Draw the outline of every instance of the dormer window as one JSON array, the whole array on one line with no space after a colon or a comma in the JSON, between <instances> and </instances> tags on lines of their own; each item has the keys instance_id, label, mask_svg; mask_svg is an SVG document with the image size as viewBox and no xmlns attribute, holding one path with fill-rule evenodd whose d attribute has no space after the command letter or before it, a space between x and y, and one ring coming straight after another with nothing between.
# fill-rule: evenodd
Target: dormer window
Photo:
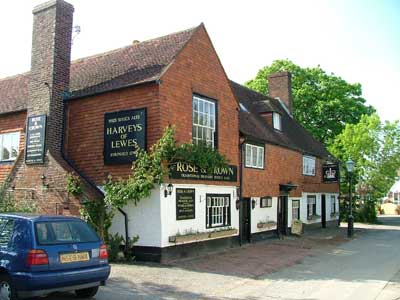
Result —
<instances>
[{"instance_id":1,"label":"dormer window","mask_svg":"<svg viewBox=\"0 0 400 300\"><path fill-rule=\"evenodd\" d=\"M273 112L273 125L274 129L281 131L282 129L281 119L281 115L279 113Z\"/></svg>"}]
</instances>

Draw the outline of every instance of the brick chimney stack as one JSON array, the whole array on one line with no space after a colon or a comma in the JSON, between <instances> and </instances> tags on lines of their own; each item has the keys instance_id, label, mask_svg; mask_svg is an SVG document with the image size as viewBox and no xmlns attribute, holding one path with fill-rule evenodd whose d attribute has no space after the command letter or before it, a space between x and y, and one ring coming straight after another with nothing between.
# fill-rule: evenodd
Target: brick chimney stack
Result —
<instances>
[{"instance_id":1,"label":"brick chimney stack","mask_svg":"<svg viewBox=\"0 0 400 300\"><path fill-rule=\"evenodd\" d=\"M293 113L293 105L291 85L291 73L286 71L282 71L284 72L279 72L271 74L268 77L269 91L269 95L274 98L279 98L287 107L291 114Z\"/></svg>"},{"instance_id":2,"label":"brick chimney stack","mask_svg":"<svg viewBox=\"0 0 400 300\"><path fill-rule=\"evenodd\" d=\"M28 117L37 115L46 114L47 118L46 149L55 154L60 154L61 150L62 133L63 125L63 92L68 90L69 86L70 70L71 42L72 35L73 15L74 9L72 5L62 0L53 0L34 7L33 29L30 80L29 88Z\"/></svg>"}]
</instances>

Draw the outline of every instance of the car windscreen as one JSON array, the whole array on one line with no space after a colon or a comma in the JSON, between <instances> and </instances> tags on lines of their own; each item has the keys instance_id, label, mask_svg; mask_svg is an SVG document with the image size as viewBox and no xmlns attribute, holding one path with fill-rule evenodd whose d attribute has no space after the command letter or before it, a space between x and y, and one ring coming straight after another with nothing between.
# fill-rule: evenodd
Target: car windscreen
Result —
<instances>
[{"instance_id":1,"label":"car windscreen","mask_svg":"<svg viewBox=\"0 0 400 300\"><path fill-rule=\"evenodd\" d=\"M95 231L84 222L82 221L70 220L37 222L36 221L35 226L36 239L38 244L43 245L63 244L68 243L79 243L98 242L99 238Z\"/></svg>"}]
</instances>

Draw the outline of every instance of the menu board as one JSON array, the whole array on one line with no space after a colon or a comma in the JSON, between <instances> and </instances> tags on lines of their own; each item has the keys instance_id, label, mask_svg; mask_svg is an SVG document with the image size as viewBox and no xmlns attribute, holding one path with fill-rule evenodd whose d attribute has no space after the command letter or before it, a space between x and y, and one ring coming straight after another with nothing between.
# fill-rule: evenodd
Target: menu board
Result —
<instances>
[{"instance_id":1,"label":"menu board","mask_svg":"<svg viewBox=\"0 0 400 300\"><path fill-rule=\"evenodd\" d=\"M195 189L185 188L177 188L176 191L176 220L181 220L194 219L195 217Z\"/></svg>"},{"instance_id":2,"label":"menu board","mask_svg":"<svg viewBox=\"0 0 400 300\"><path fill-rule=\"evenodd\" d=\"M44 164L45 150L46 126L46 115L39 115L37 116L30 116L28 119L26 141L26 145L25 164Z\"/></svg>"}]
</instances>

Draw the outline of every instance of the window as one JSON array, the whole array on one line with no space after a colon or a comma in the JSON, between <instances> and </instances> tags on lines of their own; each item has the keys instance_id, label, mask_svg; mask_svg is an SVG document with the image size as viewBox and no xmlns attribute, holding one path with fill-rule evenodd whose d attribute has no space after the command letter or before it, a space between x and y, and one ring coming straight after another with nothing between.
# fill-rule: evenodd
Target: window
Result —
<instances>
[{"instance_id":1,"label":"window","mask_svg":"<svg viewBox=\"0 0 400 300\"><path fill-rule=\"evenodd\" d=\"M260 200L260 207L263 208L268 207L272 207L272 197L266 196L268 197L262 197Z\"/></svg>"},{"instance_id":2,"label":"window","mask_svg":"<svg viewBox=\"0 0 400 300\"><path fill-rule=\"evenodd\" d=\"M300 200L292 200L292 220L300 220Z\"/></svg>"},{"instance_id":3,"label":"window","mask_svg":"<svg viewBox=\"0 0 400 300\"><path fill-rule=\"evenodd\" d=\"M314 216L316 215L316 196L307 196L307 218L310 219Z\"/></svg>"},{"instance_id":4,"label":"window","mask_svg":"<svg viewBox=\"0 0 400 300\"><path fill-rule=\"evenodd\" d=\"M307 156L303 156L303 175L306 175L315 176L315 157Z\"/></svg>"},{"instance_id":5,"label":"window","mask_svg":"<svg viewBox=\"0 0 400 300\"><path fill-rule=\"evenodd\" d=\"M333 213L333 214L337 212L336 207L336 197L333 195L331 195L331 213Z\"/></svg>"},{"instance_id":6,"label":"window","mask_svg":"<svg viewBox=\"0 0 400 300\"><path fill-rule=\"evenodd\" d=\"M247 167L256 168L260 168L260 169L264 168L264 148L265 147L248 144L246 144L245 152L246 159L245 166Z\"/></svg>"},{"instance_id":7,"label":"window","mask_svg":"<svg viewBox=\"0 0 400 300\"><path fill-rule=\"evenodd\" d=\"M43 245L70 243L91 242L96 242L100 240L97 235L85 222L77 221L53 221L51 222L39 222L35 224L36 237L38 244Z\"/></svg>"},{"instance_id":8,"label":"window","mask_svg":"<svg viewBox=\"0 0 400 300\"><path fill-rule=\"evenodd\" d=\"M273 125L274 129L280 130L281 132L282 128L281 119L281 115L278 113L274 112L273 115Z\"/></svg>"},{"instance_id":9,"label":"window","mask_svg":"<svg viewBox=\"0 0 400 300\"><path fill-rule=\"evenodd\" d=\"M6 247L8 246L10 241L13 234L14 228L14 221L10 219L2 218L0 218L0 246Z\"/></svg>"},{"instance_id":10,"label":"window","mask_svg":"<svg viewBox=\"0 0 400 300\"><path fill-rule=\"evenodd\" d=\"M0 161L10 161L15 160L18 154L19 150L19 138L20 134L19 132L16 132L12 133L0 134Z\"/></svg>"},{"instance_id":11,"label":"window","mask_svg":"<svg viewBox=\"0 0 400 300\"><path fill-rule=\"evenodd\" d=\"M193 126L192 131L194 144L204 143L214 148L216 139L216 103L212 101L202 98L194 94L193 99Z\"/></svg>"},{"instance_id":12,"label":"window","mask_svg":"<svg viewBox=\"0 0 400 300\"><path fill-rule=\"evenodd\" d=\"M207 221L206 227L209 228L217 227L230 226L231 221L230 202L230 194L206 194L206 215Z\"/></svg>"}]
</instances>

